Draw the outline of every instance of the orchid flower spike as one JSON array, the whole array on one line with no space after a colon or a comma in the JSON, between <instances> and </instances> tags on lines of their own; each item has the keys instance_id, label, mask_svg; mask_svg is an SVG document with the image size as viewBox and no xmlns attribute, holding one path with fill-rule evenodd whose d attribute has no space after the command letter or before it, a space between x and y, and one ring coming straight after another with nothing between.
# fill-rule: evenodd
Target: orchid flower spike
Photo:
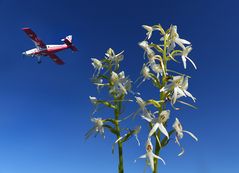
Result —
<instances>
[{"instance_id":1,"label":"orchid flower spike","mask_svg":"<svg viewBox=\"0 0 239 173\"><path fill-rule=\"evenodd\" d=\"M151 142L151 140L149 137L146 143L146 154L143 155L138 158L146 158L146 164L150 166L152 171L154 171L154 158L156 158L160 160L165 164L165 162L162 158L158 156L153 153L153 146Z\"/></svg>"}]
</instances>

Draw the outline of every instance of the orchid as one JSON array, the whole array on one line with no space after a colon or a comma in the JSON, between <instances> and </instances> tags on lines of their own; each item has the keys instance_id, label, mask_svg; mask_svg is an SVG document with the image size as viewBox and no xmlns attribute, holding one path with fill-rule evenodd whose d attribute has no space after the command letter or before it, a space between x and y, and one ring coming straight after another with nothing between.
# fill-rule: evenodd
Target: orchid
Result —
<instances>
[{"instance_id":1,"label":"orchid","mask_svg":"<svg viewBox=\"0 0 239 173\"><path fill-rule=\"evenodd\" d=\"M183 133L187 133L188 134L196 141L198 141L198 139L194 134L189 131L183 130L183 128L181 124L178 119L179 118L176 118L174 123L173 126L174 130L175 128L176 133L175 142L180 146L181 146L179 142L179 140L183 138ZM180 156L184 153L184 149L182 147L182 151L177 155Z\"/></svg>"},{"instance_id":2,"label":"orchid","mask_svg":"<svg viewBox=\"0 0 239 173\"><path fill-rule=\"evenodd\" d=\"M112 87L110 90L110 93L116 93L118 96L122 94L126 94L128 93L126 92L131 90L131 83L130 79L129 79L124 75L124 71L123 71L118 74L113 71L111 75L111 79Z\"/></svg>"},{"instance_id":3,"label":"orchid","mask_svg":"<svg viewBox=\"0 0 239 173\"><path fill-rule=\"evenodd\" d=\"M143 77L143 81L144 81L150 78L150 69L144 64L142 69L141 72L141 73Z\"/></svg>"},{"instance_id":4,"label":"orchid","mask_svg":"<svg viewBox=\"0 0 239 173\"><path fill-rule=\"evenodd\" d=\"M163 35L165 33L163 29L159 23L158 25L150 26L146 25L142 25L142 27L148 32L146 33L147 39L150 39L152 35L153 31L157 30L161 32Z\"/></svg>"},{"instance_id":5,"label":"orchid","mask_svg":"<svg viewBox=\"0 0 239 173\"><path fill-rule=\"evenodd\" d=\"M149 133L149 137L151 137L157 130L158 128L169 140L169 135L166 129L163 124L165 124L165 122L169 119L170 111L171 110L165 110L161 112L158 118L155 118L150 121L150 122L154 124L150 132Z\"/></svg>"},{"instance_id":6,"label":"orchid","mask_svg":"<svg viewBox=\"0 0 239 173\"><path fill-rule=\"evenodd\" d=\"M153 153L153 146L151 142L151 140L149 137L146 143L146 154L143 155L138 158L146 158L146 162L148 166L149 165L150 166L152 171L154 171L154 158L161 160L165 165L165 162L162 158L158 156Z\"/></svg>"},{"instance_id":7,"label":"orchid","mask_svg":"<svg viewBox=\"0 0 239 173\"><path fill-rule=\"evenodd\" d=\"M195 64L188 56L189 53L191 52L192 48L191 46L188 46L184 49L183 50L181 54L181 56L185 70L186 68L186 60L189 60L191 62L195 69L197 69L196 65Z\"/></svg>"},{"instance_id":8,"label":"orchid","mask_svg":"<svg viewBox=\"0 0 239 173\"><path fill-rule=\"evenodd\" d=\"M86 134L85 137L86 135L86 139L90 137L89 136L93 133L96 132L96 136L99 132L100 134L103 138L105 138L104 133L104 128L103 124L104 126L104 120L103 122L102 118L91 118L91 120L94 124L94 127L89 130Z\"/></svg>"},{"instance_id":9,"label":"orchid","mask_svg":"<svg viewBox=\"0 0 239 173\"><path fill-rule=\"evenodd\" d=\"M172 99L171 97L172 104L175 104L176 100L181 97L183 97L181 96L188 97L186 96L190 97L195 103L196 99L196 98L192 96L192 94L191 93L187 91L188 87L188 77L186 76L174 76L172 80L170 80L171 83L166 85L166 86L161 89L160 92L171 92L172 90Z\"/></svg>"},{"instance_id":10,"label":"orchid","mask_svg":"<svg viewBox=\"0 0 239 173\"><path fill-rule=\"evenodd\" d=\"M151 69L157 74L157 78L159 78L159 74L161 74L162 76L163 70L161 66L161 64L158 64L154 62L154 63L151 64Z\"/></svg>"},{"instance_id":11,"label":"orchid","mask_svg":"<svg viewBox=\"0 0 239 173\"><path fill-rule=\"evenodd\" d=\"M176 47L175 43L179 45L182 49L186 49L185 48L184 44L188 44L187 45L191 44L190 42L184 39L179 38L179 34L177 32L177 26L175 25L171 25L170 30L170 36L169 34L170 40L170 49L172 49ZM161 40L163 40L162 38Z\"/></svg>"},{"instance_id":12,"label":"orchid","mask_svg":"<svg viewBox=\"0 0 239 173\"><path fill-rule=\"evenodd\" d=\"M123 50L119 53L115 53L113 49L109 48L102 59L91 58L92 64L95 70L93 75L92 82L98 89L103 88L108 91L102 94L109 93L106 97L98 97L101 98L107 98L106 100L97 98L89 95L90 100L94 107L104 106L104 108L109 108L109 113L104 114L109 116L104 119L100 118L90 118L95 125L86 135L87 139L92 133L101 134L105 139L104 132L105 129L114 136L115 141L112 142L112 152L113 154L116 146L118 151L118 173L124 173L123 151L124 143L133 138L135 138L139 146L141 145L137 135L145 135L145 133L140 133L141 127L147 129L141 129L149 132L146 135L146 153L138 158L146 158L146 164L150 166L153 173L158 173L159 159L165 164L165 162L159 155L171 141L170 139L175 135L175 141L181 149L179 156L183 154L184 150L179 141L183 138L184 133L188 134L197 141L197 137L190 132L183 129L177 117L172 126L170 119L173 115L169 108L170 103L175 112L181 109L173 107L175 103L178 102L194 108L196 107L179 99L182 97L190 97L195 103L196 99L188 90L189 85L188 80L191 77L183 73L176 71L170 67L171 62L178 62L178 57L182 62L185 70L186 69L188 60L193 65L195 69L197 68L195 64L189 57L192 47L191 43L179 36L176 25L172 25L165 31L160 24L151 26L147 25L141 25L146 31L146 38L137 44L144 50L144 61L140 74L135 83L140 79L139 86L143 83L150 82L156 90L156 92L151 99L144 100L141 91L131 92L133 82L129 77L125 75L126 70L123 71L120 67L120 63L124 60ZM135 101L138 105L138 109L132 113L126 113L126 105ZM133 115L132 121L140 120L135 123L139 125L132 129L126 121ZM150 40L157 30L161 36L156 44ZM150 87L146 90L149 95L151 91ZM151 140L155 142L153 147ZM132 102L132 97L136 98ZM99 111L95 109L94 113ZM141 122L146 124L139 124Z\"/></svg>"},{"instance_id":13,"label":"orchid","mask_svg":"<svg viewBox=\"0 0 239 173\"><path fill-rule=\"evenodd\" d=\"M119 52L121 53L115 54L114 50L110 48L111 49L108 49L107 53L104 55L106 55L106 59L107 59L113 62L114 65L118 66L119 62L123 60L124 58L123 54L125 52L123 51Z\"/></svg>"},{"instance_id":14,"label":"orchid","mask_svg":"<svg viewBox=\"0 0 239 173\"><path fill-rule=\"evenodd\" d=\"M143 41L139 43L139 46L144 49L144 50L146 53L149 60L149 63L153 63L155 60L155 53L150 47L147 41Z\"/></svg>"},{"instance_id":15,"label":"orchid","mask_svg":"<svg viewBox=\"0 0 239 173\"><path fill-rule=\"evenodd\" d=\"M102 71L103 67L101 61L99 61L99 60L95 58L91 58L93 67L94 67L97 72L98 70L97 75L98 76L100 72L101 69ZM94 77L94 74L93 75Z\"/></svg>"},{"instance_id":16,"label":"orchid","mask_svg":"<svg viewBox=\"0 0 239 173\"><path fill-rule=\"evenodd\" d=\"M140 97L135 97L136 101L140 107L138 111L136 112L139 113L137 112L141 112L141 117L150 118L151 118L151 114L152 115L150 111L148 111L146 107L147 103Z\"/></svg>"}]
</instances>

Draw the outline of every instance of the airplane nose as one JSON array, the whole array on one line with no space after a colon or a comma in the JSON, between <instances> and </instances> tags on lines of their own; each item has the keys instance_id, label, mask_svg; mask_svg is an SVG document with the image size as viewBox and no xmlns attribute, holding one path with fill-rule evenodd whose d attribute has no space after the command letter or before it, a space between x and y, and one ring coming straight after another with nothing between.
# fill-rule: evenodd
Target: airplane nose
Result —
<instances>
[{"instance_id":1,"label":"airplane nose","mask_svg":"<svg viewBox=\"0 0 239 173\"><path fill-rule=\"evenodd\" d=\"M26 52L22 52L22 55L26 55Z\"/></svg>"}]
</instances>

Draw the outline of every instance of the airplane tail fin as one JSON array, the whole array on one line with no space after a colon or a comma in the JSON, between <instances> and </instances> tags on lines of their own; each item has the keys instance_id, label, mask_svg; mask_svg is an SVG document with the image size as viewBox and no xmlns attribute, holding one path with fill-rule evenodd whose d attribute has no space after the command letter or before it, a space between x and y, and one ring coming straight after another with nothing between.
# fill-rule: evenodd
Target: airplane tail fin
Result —
<instances>
[{"instance_id":1,"label":"airplane tail fin","mask_svg":"<svg viewBox=\"0 0 239 173\"><path fill-rule=\"evenodd\" d=\"M78 51L78 50L72 43L72 35L70 35L65 38L60 40L66 43L65 44L69 46L69 48L73 51Z\"/></svg>"}]
</instances>

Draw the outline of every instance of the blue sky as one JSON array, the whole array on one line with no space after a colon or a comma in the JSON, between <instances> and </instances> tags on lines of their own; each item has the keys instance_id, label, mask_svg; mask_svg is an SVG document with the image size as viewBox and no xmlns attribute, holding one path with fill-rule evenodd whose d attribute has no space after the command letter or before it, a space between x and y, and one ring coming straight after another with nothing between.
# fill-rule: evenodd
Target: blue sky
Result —
<instances>
[{"instance_id":1,"label":"blue sky","mask_svg":"<svg viewBox=\"0 0 239 173\"><path fill-rule=\"evenodd\" d=\"M117 155L111 155L111 144L115 139L109 136L104 141L99 137L84 141L84 134L92 125L88 119L93 108L88 99L89 94L97 96L97 91L89 80L93 72L90 58L103 56L105 51L111 46L118 52L125 49L125 59L121 66L132 79L136 79L144 62L142 49L138 47L137 43L145 38L145 32L141 27L142 23L150 25L161 23L163 27L167 27L171 24L176 24L181 36L192 42L193 48L191 56L198 67L197 72L190 65L187 72L193 77L190 81L190 90L197 98L198 110L184 109L178 112L173 112L173 116L179 116L186 129L195 133L199 138L199 142L195 143L191 138L185 135L183 142L186 151L183 157L177 157L179 149L173 142L160 154L167 162L166 166L160 165L159 172L170 173L174 172L203 173L234 173L238 172L239 151L238 147L239 143L237 130L239 118L238 104L239 92L237 92L238 84L239 62L238 55L239 23L238 2L229 0L225 1L208 0L194 1L163 1L159 0L149 1L93 1L72 1L68 0L56 1L28 1L0 0L0 19L1 23L0 32L1 37L0 60L0 173L63 173L100 172L109 173L116 172L117 164ZM69 34L73 34L73 41L80 51L74 54L69 50L57 54L67 63L63 66L57 66L47 58L43 58L43 63L39 65L35 59L27 58L23 59L21 52L34 47L30 39L21 31L21 27L31 27L46 44L58 44L62 38ZM125 172L143 172L144 166L144 160L138 160L134 165L133 160L144 153L144 145L137 147L135 140L131 140L125 146ZM152 98L157 90L149 90L147 84L139 88L145 98ZM143 145L145 141L143 132L139 137ZM130 110L136 109L137 105L133 104ZM186 72L181 68L177 69Z\"/></svg>"}]
</instances>

